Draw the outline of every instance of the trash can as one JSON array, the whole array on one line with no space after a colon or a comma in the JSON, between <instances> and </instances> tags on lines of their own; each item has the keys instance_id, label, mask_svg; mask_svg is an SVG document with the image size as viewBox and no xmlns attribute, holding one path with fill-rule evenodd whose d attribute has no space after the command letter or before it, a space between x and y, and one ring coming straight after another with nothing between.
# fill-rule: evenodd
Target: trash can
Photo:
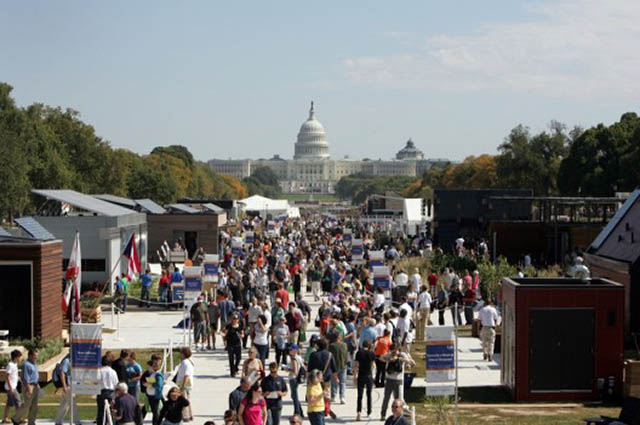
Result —
<instances>
[{"instance_id":1,"label":"trash can","mask_svg":"<svg viewBox=\"0 0 640 425\"><path fill-rule=\"evenodd\" d=\"M416 373L405 373L404 376L404 389L407 390L411 388L412 384L413 381L416 375Z\"/></svg>"}]
</instances>

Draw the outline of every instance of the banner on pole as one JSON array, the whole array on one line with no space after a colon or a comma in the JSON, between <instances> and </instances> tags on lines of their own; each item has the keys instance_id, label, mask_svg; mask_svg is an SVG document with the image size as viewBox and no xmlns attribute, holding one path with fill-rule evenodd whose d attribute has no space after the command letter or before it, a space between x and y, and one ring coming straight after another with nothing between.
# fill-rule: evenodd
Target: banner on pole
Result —
<instances>
[{"instance_id":1,"label":"banner on pole","mask_svg":"<svg viewBox=\"0 0 640 425\"><path fill-rule=\"evenodd\" d=\"M91 324L71 323L71 361L72 369L71 376L72 392L75 394L96 395L100 393L102 385L100 373L102 350L102 324Z\"/></svg>"},{"instance_id":2,"label":"banner on pole","mask_svg":"<svg viewBox=\"0 0 640 425\"><path fill-rule=\"evenodd\" d=\"M171 285L172 296L172 300L173 302L184 301L184 284L180 283L175 283Z\"/></svg>"},{"instance_id":3,"label":"banner on pole","mask_svg":"<svg viewBox=\"0 0 640 425\"><path fill-rule=\"evenodd\" d=\"M390 274L390 270L388 266L373 266L373 275L374 285L376 288L380 288L384 290L388 290L391 289Z\"/></svg>"},{"instance_id":4,"label":"banner on pole","mask_svg":"<svg viewBox=\"0 0 640 425\"><path fill-rule=\"evenodd\" d=\"M245 234L245 244L249 245L253 244L255 239L254 236L254 232L252 231L246 231Z\"/></svg>"},{"instance_id":5,"label":"banner on pole","mask_svg":"<svg viewBox=\"0 0 640 425\"><path fill-rule=\"evenodd\" d=\"M362 239L353 239L351 249L351 263L354 265L359 265L364 264L364 248Z\"/></svg>"},{"instance_id":6,"label":"banner on pole","mask_svg":"<svg viewBox=\"0 0 640 425\"><path fill-rule=\"evenodd\" d=\"M203 262L203 267L204 275L203 280L206 282L217 282L218 280L219 256L216 254L205 254Z\"/></svg>"},{"instance_id":7,"label":"banner on pole","mask_svg":"<svg viewBox=\"0 0 640 425\"><path fill-rule=\"evenodd\" d=\"M343 239L345 243L350 243L352 240L352 229L348 228L345 228L344 230Z\"/></svg>"},{"instance_id":8,"label":"banner on pole","mask_svg":"<svg viewBox=\"0 0 640 425\"><path fill-rule=\"evenodd\" d=\"M185 278L184 283L184 299L194 299L201 294L203 288L202 271L202 267L184 267L183 273Z\"/></svg>"},{"instance_id":9,"label":"banner on pole","mask_svg":"<svg viewBox=\"0 0 640 425\"><path fill-rule=\"evenodd\" d=\"M372 271L374 267L379 266L384 266L384 251L380 250L373 250L369 251L369 262L370 268Z\"/></svg>"},{"instance_id":10,"label":"banner on pole","mask_svg":"<svg viewBox=\"0 0 640 425\"><path fill-rule=\"evenodd\" d=\"M242 239L238 237L234 237L231 242L231 249L232 255L238 256L242 256L243 254L243 243Z\"/></svg>"},{"instance_id":11,"label":"banner on pole","mask_svg":"<svg viewBox=\"0 0 640 425\"><path fill-rule=\"evenodd\" d=\"M454 334L455 330L453 326L435 326L433 327L427 327L426 340L426 376L427 382L448 382L455 381L455 336Z\"/></svg>"}]
</instances>

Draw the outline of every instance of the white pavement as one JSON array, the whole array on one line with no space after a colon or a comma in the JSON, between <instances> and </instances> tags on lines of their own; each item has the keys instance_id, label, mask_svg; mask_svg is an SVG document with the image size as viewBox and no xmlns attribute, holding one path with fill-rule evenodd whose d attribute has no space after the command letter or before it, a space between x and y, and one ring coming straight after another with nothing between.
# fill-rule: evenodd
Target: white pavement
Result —
<instances>
[{"instance_id":1,"label":"white pavement","mask_svg":"<svg viewBox=\"0 0 640 425\"><path fill-rule=\"evenodd\" d=\"M182 345L184 330L172 328L182 319L182 312L176 311L163 312L132 309L120 317L120 326L119 333L103 334L103 344L106 349L135 348L161 348L168 347L170 338L176 347ZM208 420L222 421L222 416L228 405L228 395L238 384L238 379L230 378L226 352L219 348L214 352L196 352L193 357L196 376L192 398L196 425L201 424ZM459 381L461 386L476 386L499 385L500 377L500 368L497 362L483 362L479 339L468 337L459 338ZM348 376L347 395L347 405L334 404L333 409L339 418L334 422L345 423L355 423L356 407L356 389L351 378ZM379 422L383 393L383 389L373 389L373 413L370 422ZM287 396L283 407L283 418L287 418L294 410L289 396ZM104 326L111 327L110 312L104 312L103 320ZM425 386L424 377L415 377L414 386ZM319 303L313 302L312 297L306 296L313 309L315 316ZM305 385L300 385L299 390L300 399L304 401ZM316 328L310 323L310 333L317 332ZM450 314L446 314L447 324L452 320ZM432 320L437 321L437 314L433 313ZM366 400L363 400L363 406L366 411ZM218 347L222 347L222 343L218 339ZM243 350L243 361L247 352ZM413 359L418 363L424 359ZM390 414L390 406L386 414ZM305 402L302 409L306 410ZM273 359L272 352L269 359Z\"/></svg>"}]
</instances>

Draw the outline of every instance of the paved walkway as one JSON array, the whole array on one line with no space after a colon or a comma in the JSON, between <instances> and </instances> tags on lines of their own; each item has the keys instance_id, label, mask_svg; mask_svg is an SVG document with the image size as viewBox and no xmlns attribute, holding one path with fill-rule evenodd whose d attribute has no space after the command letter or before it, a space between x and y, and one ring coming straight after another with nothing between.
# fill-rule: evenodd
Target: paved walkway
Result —
<instances>
[{"instance_id":1,"label":"paved walkway","mask_svg":"<svg viewBox=\"0 0 640 425\"><path fill-rule=\"evenodd\" d=\"M228 405L228 395L238 384L238 379L229 378L228 362L226 353L220 349L214 352L195 353L193 357L196 374L193 395L193 403L196 425L200 425L208 420L222 421L222 416ZM182 319L182 312L162 312L132 309L120 317L120 333L103 334L104 347L108 349L131 348L168 347L170 338L176 346L182 345L184 330L172 328ZM500 377L499 365L495 362L491 363L483 362L479 339L469 337L459 338L459 380L461 386L473 386L498 385ZM356 405L356 388L349 378L347 389L347 405L335 404L333 408L338 417L337 423L355 423ZM383 393L382 389L373 389L373 414L369 421L379 423ZM284 404L283 417L288 417L293 411L291 400L287 397ZM112 326L109 312L105 312L102 322L108 327ZM413 386L425 386L424 378L416 378ZM307 297L314 311L314 317L319 303L313 302L312 297ZM303 384L299 389L300 397L303 401L306 388ZM318 332L311 322L311 332ZM420 363L424 359L413 359ZM446 320L452 320L448 314ZM389 408L386 415L391 414ZM246 355L243 351L243 361ZM223 346L219 341L218 346Z\"/></svg>"}]
</instances>

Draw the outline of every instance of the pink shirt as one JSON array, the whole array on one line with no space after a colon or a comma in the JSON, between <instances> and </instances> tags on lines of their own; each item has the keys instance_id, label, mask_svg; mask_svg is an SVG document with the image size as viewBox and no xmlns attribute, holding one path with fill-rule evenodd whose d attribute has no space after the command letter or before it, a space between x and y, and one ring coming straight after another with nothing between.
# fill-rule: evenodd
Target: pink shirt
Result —
<instances>
[{"instance_id":1,"label":"pink shirt","mask_svg":"<svg viewBox=\"0 0 640 425\"><path fill-rule=\"evenodd\" d=\"M265 399L261 397L257 404L248 404L248 400L246 398L241 401L241 403L244 407L243 418L245 425L263 425L262 409L267 406L266 405Z\"/></svg>"}]
</instances>

